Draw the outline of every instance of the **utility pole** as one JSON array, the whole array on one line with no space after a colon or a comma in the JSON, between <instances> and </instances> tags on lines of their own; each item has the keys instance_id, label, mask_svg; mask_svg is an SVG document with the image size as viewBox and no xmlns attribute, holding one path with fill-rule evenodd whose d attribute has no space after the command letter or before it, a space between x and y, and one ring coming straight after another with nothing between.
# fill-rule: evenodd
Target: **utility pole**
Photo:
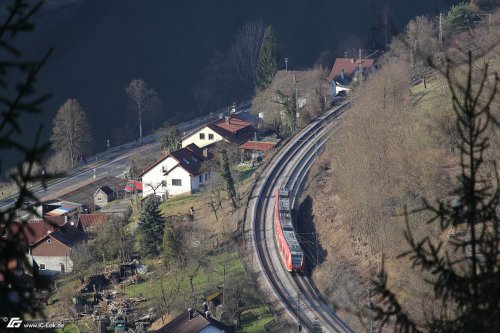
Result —
<instances>
[{"instance_id":1,"label":"utility pole","mask_svg":"<svg viewBox=\"0 0 500 333\"><path fill-rule=\"evenodd\" d=\"M362 74L362 49L359 49L358 64L358 70L360 77Z\"/></svg>"},{"instance_id":2,"label":"utility pole","mask_svg":"<svg viewBox=\"0 0 500 333\"><path fill-rule=\"evenodd\" d=\"M318 235L319 234L315 233L316 242L315 246L316 244L316 266L320 265L319 264L319 248L318 239Z\"/></svg>"},{"instance_id":3,"label":"utility pole","mask_svg":"<svg viewBox=\"0 0 500 333\"><path fill-rule=\"evenodd\" d=\"M371 300L371 289L368 289L368 296L369 300L368 307L370 312L369 313L370 318L369 319L369 328L368 326L369 331L367 332L372 333L373 333L373 322L371 310L373 309L373 304Z\"/></svg>"},{"instance_id":4,"label":"utility pole","mask_svg":"<svg viewBox=\"0 0 500 333\"><path fill-rule=\"evenodd\" d=\"M443 14L441 13L439 13L439 37L440 49L442 52L443 46Z\"/></svg>"},{"instance_id":5,"label":"utility pole","mask_svg":"<svg viewBox=\"0 0 500 333\"><path fill-rule=\"evenodd\" d=\"M297 293L297 317L299 320L299 332L301 331L300 318L300 295L301 294Z\"/></svg>"},{"instance_id":6,"label":"utility pole","mask_svg":"<svg viewBox=\"0 0 500 333\"><path fill-rule=\"evenodd\" d=\"M387 25L387 7L384 12L384 17L385 33L385 51L387 51L388 47L388 42Z\"/></svg>"}]
</instances>

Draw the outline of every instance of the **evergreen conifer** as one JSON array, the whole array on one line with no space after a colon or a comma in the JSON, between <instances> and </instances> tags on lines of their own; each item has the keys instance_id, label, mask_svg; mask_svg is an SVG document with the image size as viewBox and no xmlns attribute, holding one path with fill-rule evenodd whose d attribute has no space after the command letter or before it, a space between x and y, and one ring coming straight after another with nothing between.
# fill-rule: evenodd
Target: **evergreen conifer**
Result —
<instances>
[{"instance_id":1,"label":"evergreen conifer","mask_svg":"<svg viewBox=\"0 0 500 333\"><path fill-rule=\"evenodd\" d=\"M146 199L143 205L139 219L138 226L139 232L141 236L141 249L144 255L148 257L156 257L160 252L162 242L164 227L164 219L160 212L159 207L160 202L157 197L151 196L150 198Z\"/></svg>"},{"instance_id":2,"label":"evergreen conifer","mask_svg":"<svg viewBox=\"0 0 500 333\"><path fill-rule=\"evenodd\" d=\"M221 176L223 179L225 183L226 190L230 199L231 199L233 207L236 208L236 193L234 181L230 168L229 160L227 154L227 153L224 149L220 154L220 158Z\"/></svg>"},{"instance_id":3,"label":"evergreen conifer","mask_svg":"<svg viewBox=\"0 0 500 333\"><path fill-rule=\"evenodd\" d=\"M271 83L277 71L277 44L271 27L267 27L265 32L263 41L260 49L258 62L256 72L256 85L257 89L262 90L266 89Z\"/></svg>"}]
</instances>

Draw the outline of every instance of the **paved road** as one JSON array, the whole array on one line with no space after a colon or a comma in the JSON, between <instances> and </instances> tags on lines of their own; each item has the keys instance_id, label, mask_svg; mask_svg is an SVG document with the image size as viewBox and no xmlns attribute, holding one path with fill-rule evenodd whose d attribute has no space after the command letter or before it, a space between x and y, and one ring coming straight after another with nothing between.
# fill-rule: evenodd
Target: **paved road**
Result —
<instances>
[{"instance_id":1,"label":"paved road","mask_svg":"<svg viewBox=\"0 0 500 333\"><path fill-rule=\"evenodd\" d=\"M47 188L43 189L39 186L35 187L35 195L40 198L49 197L62 190L92 179L94 176L99 177L107 175L112 176L119 176L123 174L130 165L132 160L137 161L143 159L149 159L158 155L160 147L155 134L143 138L143 144L140 145L136 142L131 142L98 154L88 160L88 163L73 170L66 176L62 178L50 181ZM220 113L226 113L230 111L229 107L178 125L179 129L186 133L217 118ZM0 200L0 210L4 210L14 204L18 194L16 194ZM237 114L251 111L251 103L245 102L238 107Z\"/></svg>"}]
</instances>

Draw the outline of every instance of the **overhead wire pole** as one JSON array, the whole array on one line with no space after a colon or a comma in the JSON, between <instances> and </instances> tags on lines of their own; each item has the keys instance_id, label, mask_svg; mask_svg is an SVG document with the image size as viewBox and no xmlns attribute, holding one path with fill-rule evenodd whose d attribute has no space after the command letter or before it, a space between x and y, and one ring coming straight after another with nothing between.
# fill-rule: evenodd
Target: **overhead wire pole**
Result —
<instances>
[{"instance_id":1,"label":"overhead wire pole","mask_svg":"<svg viewBox=\"0 0 500 333\"><path fill-rule=\"evenodd\" d=\"M440 11L439 16L439 35L440 51L442 51L443 47L443 15Z\"/></svg>"}]
</instances>

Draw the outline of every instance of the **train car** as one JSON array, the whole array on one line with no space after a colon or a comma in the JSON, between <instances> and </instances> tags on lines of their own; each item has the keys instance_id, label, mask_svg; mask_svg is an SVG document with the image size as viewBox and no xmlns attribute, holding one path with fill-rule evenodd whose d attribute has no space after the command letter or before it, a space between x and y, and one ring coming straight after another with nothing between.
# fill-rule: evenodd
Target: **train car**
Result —
<instances>
[{"instance_id":1,"label":"train car","mask_svg":"<svg viewBox=\"0 0 500 333\"><path fill-rule=\"evenodd\" d=\"M304 256L298 241L293 226L290 205L289 191L285 188L278 188L276 191L276 196L274 212L275 212L275 230L277 246L281 256L281 258L286 268L289 272L296 271L304 271Z\"/></svg>"}]
</instances>

